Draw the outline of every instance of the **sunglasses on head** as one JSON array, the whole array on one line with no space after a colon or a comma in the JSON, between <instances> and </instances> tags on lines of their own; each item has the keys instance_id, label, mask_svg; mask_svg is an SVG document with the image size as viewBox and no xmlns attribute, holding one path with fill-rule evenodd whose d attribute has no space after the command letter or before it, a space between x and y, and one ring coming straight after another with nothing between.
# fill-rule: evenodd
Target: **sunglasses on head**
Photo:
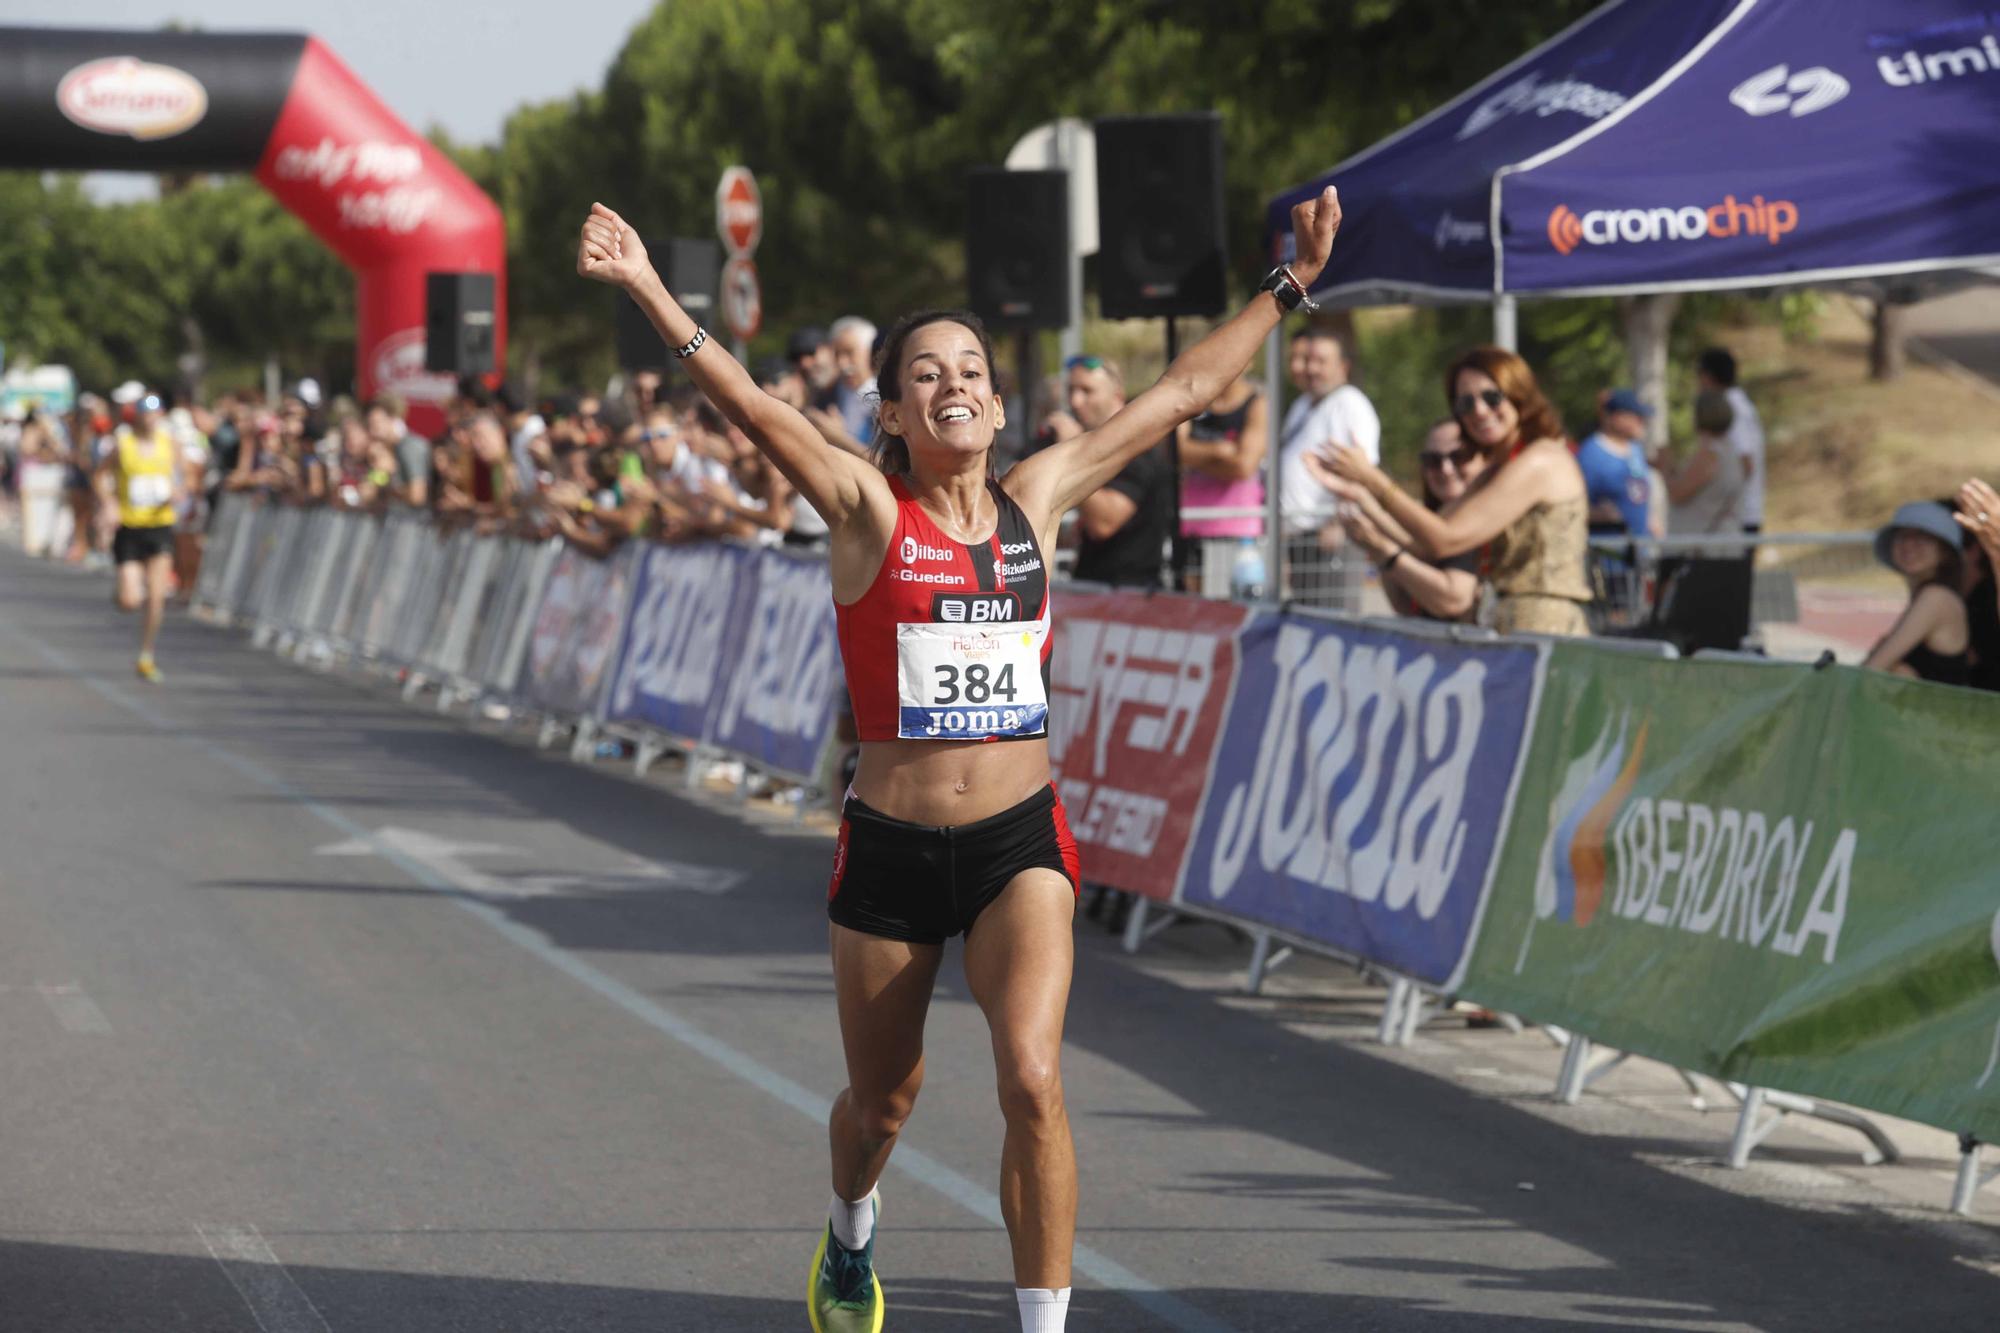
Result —
<instances>
[{"instance_id":1,"label":"sunglasses on head","mask_svg":"<svg viewBox=\"0 0 2000 1333\"><path fill-rule=\"evenodd\" d=\"M1475 394L1461 394L1456 397L1453 404L1456 414L1462 416L1470 415L1477 404L1482 403L1490 410L1497 411L1502 403L1506 400L1506 396L1499 388L1487 388Z\"/></svg>"},{"instance_id":2,"label":"sunglasses on head","mask_svg":"<svg viewBox=\"0 0 2000 1333\"><path fill-rule=\"evenodd\" d=\"M1422 465L1426 468L1440 469L1449 462L1456 470L1463 471L1476 456L1478 451L1472 446L1466 445L1449 452L1422 451L1420 455Z\"/></svg>"},{"instance_id":3,"label":"sunglasses on head","mask_svg":"<svg viewBox=\"0 0 2000 1333\"><path fill-rule=\"evenodd\" d=\"M1075 355L1066 359L1064 363L1064 371L1079 369L1094 371L1101 370L1105 364L1103 358L1095 355Z\"/></svg>"}]
</instances>

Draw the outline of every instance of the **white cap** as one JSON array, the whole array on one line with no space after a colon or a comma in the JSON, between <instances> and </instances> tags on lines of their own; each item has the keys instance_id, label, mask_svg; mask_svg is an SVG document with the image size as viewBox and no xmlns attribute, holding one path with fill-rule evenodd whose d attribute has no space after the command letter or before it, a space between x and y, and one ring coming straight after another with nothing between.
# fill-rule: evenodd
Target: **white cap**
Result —
<instances>
[{"instance_id":1,"label":"white cap","mask_svg":"<svg viewBox=\"0 0 2000 1333\"><path fill-rule=\"evenodd\" d=\"M296 396L309 407L316 407L320 404L322 395L320 387L315 379L308 377L298 381L295 390Z\"/></svg>"},{"instance_id":2,"label":"white cap","mask_svg":"<svg viewBox=\"0 0 2000 1333\"><path fill-rule=\"evenodd\" d=\"M124 405L136 403L146 395L147 391L144 385L135 380L128 380L113 390L110 395L113 404Z\"/></svg>"}]
</instances>

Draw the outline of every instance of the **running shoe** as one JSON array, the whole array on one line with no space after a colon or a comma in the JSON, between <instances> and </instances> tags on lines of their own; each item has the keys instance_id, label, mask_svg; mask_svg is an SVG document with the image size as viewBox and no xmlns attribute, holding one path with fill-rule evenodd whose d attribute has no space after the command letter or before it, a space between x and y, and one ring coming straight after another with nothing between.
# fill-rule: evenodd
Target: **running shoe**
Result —
<instances>
[{"instance_id":1,"label":"running shoe","mask_svg":"<svg viewBox=\"0 0 2000 1333\"><path fill-rule=\"evenodd\" d=\"M808 1284L808 1311L814 1333L882 1333L886 1306L883 1291L872 1267L873 1235L861 1250L849 1250L833 1236L830 1221L823 1229L819 1246L814 1256ZM879 1194L873 1196L877 1226L882 1215Z\"/></svg>"},{"instance_id":2,"label":"running shoe","mask_svg":"<svg viewBox=\"0 0 2000 1333\"><path fill-rule=\"evenodd\" d=\"M142 679L152 683L159 683L163 681L163 675L150 655L138 657L135 667L136 674Z\"/></svg>"}]
</instances>

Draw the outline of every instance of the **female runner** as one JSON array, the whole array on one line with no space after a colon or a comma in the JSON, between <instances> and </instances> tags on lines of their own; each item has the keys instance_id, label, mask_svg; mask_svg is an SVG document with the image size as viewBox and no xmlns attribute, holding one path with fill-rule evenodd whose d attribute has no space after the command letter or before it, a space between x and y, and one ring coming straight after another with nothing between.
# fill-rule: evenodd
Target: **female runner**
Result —
<instances>
[{"instance_id":1,"label":"female runner","mask_svg":"<svg viewBox=\"0 0 2000 1333\"><path fill-rule=\"evenodd\" d=\"M611 209L595 204L581 229L578 273L628 291L710 401L755 442L826 521L838 632L862 750L846 801L829 893L831 956L849 1082L830 1110L833 1207L809 1276L808 1308L815 1333L878 1333L885 1302L872 1266L877 1183L923 1081L923 1025L946 938L963 932L967 984L988 1022L1005 1125L1000 1191L1025 1333L1061 1333L1067 1308L1077 1195L1076 1168L1060 1081L1059 1051L1072 965L1072 917L1081 869L1050 775L1046 727L1050 609L1045 559L1063 514L1106 483L1130 460L1200 412L1241 373L1284 313L1298 307L1325 263L1341 214L1332 188L1293 209L1297 260L1273 272L1249 305L1174 361L1160 380L1098 428L1036 453L996 481L989 462L1004 406L993 390L991 345L977 319L958 311L909 315L890 334L880 356L876 464L832 448L801 413L767 393L681 309L650 264L640 236Z\"/></svg>"}]
</instances>

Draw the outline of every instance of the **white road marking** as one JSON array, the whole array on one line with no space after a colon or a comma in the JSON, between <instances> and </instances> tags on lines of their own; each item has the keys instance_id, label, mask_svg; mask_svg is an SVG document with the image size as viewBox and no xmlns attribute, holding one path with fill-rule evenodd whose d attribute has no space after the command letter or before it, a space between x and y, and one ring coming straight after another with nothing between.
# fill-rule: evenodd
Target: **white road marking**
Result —
<instances>
[{"instance_id":1,"label":"white road marking","mask_svg":"<svg viewBox=\"0 0 2000 1333\"><path fill-rule=\"evenodd\" d=\"M427 866L463 890L485 898L518 899L666 889L685 890L712 896L728 892L746 879L745 873L725 867L630 857L623 868L605 872L527 874L496 876L468 863L467 857L479 855L523 855L521 849L495 844L458 841L391 824L365 836L343 840L316 848L317 856L383 856L389 850Z\"/></svg>"},{"instance_id":2,"label":"white road marking","mask_svg":"<svg viewBox=\"0 0 2000 1333\"><path fill-rule=\"evenodd\" d=\"M65 654L31 636L19 635L31 648L74 681L165 733L186 741L232 771L290 801L350 839L368 842L414 881L441 893L515 944L620 1007L634 1017L792 1109L823 1131L830 1098L774 1071L727 1042L706 1033L641 992L553 944L482 899L470 883L458 884L414 856L379 842L362 825L334 807L309 796L261 764L237 754L160 713L125 690L84 671ZM1181 1333L1236 1333L1231 1327L1080 1242L1073 1251L1073 1268L1104 1288L1115 1291ZM1004 1226L998 1195L904 1140L889 1165L994 1226ZM0 634L18 633L0 625Z\"/></svg>"},{"instance_id":3,"label":"white road marking","mask_svg":"<svg viewBox=\"0 0 2000 1333\"><path fill-rule=\"evenodd\" d=\"M196 1225L195 1230L245 1304L263 1333L331 1333L328 1324L284 1268L255 1226Z\"/></svg>"},{"instance_id":4,"label":"white road marking","mask_svg":"<svg viewBox=\"0 0 2000 1333\"><path fill-rule=\"evenodd\" d=\"M65 1030L74 1034L108 1035L113 1031L108 1019L99 1006L75 982L61 985L42 985L35 987Z\"/></svg>"}]
</instances>

